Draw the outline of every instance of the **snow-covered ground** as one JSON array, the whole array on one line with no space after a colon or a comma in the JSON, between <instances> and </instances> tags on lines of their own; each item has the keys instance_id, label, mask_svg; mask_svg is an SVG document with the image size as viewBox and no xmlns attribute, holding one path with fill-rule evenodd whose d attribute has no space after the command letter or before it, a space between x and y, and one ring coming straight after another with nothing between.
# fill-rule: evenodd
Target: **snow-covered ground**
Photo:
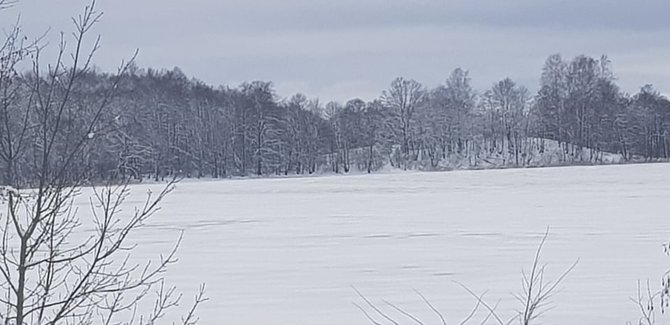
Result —
<instances>
[{"instance_id":1,"label":"snow-covered ground","mask_svg":"<svg viewBox=\"0 0 670 325\"><path fill-rule=\"evenodd\" d=\"M670 267L670 258L663 254L662 244L670 239L668 207L670 200L670 164L630 165L421 173L398 173L352 176L187 182L178 185L148 227L136 234L141 244L134 258L156 257L158 251L167 251L181 228L186 232L179 254L180 262L171 268L167 278L189 294L202 282L207 283L209 301L201 307L201 324L294 324L370 324L353 303L362 304L352 285L393 315L397 315L381 301L386 300L436 325L441 322L412 290L420 290L446 317L449 324L459 323L474 306L474 298L452 281L460 281L479 293L489 289L486 300L493 305L501 298L498 314L511 318L519 305L512 295L521 289L521 269L529 269L535 249L548 225L551 229L543 257L550 277L558 275L579 257L580 262L566 280L541 324L623 324L637 321L637 308L629 299L637 294L637 281L649 279L655 290L664 271ZM139 204L149 185L135 185L129 204ZM484 311L471 323L479 324Z\"/></svg>"}]
</instances>

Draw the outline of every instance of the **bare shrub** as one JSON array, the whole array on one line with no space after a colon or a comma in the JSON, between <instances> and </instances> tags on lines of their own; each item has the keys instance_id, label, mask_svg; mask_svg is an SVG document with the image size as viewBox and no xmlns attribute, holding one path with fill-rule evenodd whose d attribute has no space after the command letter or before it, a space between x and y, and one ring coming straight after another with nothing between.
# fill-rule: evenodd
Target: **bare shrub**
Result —
<instances>
[{"instance_id":1,"label":"bare shrub","mask_svg":"<svg viewBox=\"0 0 670 325\"><path fill-rule=\"evenodd\" d=\"M548 228L536 250L529 274L522 270L522 291L515 296L521 307L510 319L504 320L497 311L498 306L501 300L492 305L485 301L486 292L478 294L462 283L453 281L474 298L476 303L466 317L459 321L459 325L471 324L480 310L484 311L479 324L485 324L492 322L501 325L508 325L517 322L523 325L535 324L538 319L550 309L549 303L558 291L558 287L567 276L577 265L578 259L554 280L545 279L546 264L541 263L542 250L549 233ZM404 319L394 318L381 307L371 301L357 289L354 289L365 305L354 304L364 315L369 322L376 325L387 323L397 325L404 324L402 320L421 325L429 324L429 322L421 319L413 314L387 301L383 300L384 305L388 308L394 310L402 315ZM439 319L439 324L446 325L448 320L422 293L415 291L425 304Z\"/></svg>"}]
</instances>

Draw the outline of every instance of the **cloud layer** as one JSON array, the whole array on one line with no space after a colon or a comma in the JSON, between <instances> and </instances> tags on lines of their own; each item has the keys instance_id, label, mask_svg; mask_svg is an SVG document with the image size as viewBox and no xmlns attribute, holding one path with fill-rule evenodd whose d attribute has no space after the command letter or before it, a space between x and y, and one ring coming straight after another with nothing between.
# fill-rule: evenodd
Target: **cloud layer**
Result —
<instances>
[{"instance_id":1,"label":"cloud layer","mask_svg":"<svg viewBox=\"0 0 670 325\"><path fill-rule=\"evenodd\" d=\"M188 74L214 84L228 84L259 79L274 81L280 95L287 96L299 91L326 101L359 97L370 99L377 96L395 76L401 75L414 78L432 87L442 82L453 68L462 67L470 70L476 88L484 89L497 80L510 76L534 90L544 60L550 53L599 55L604 53L610 55L622 89L633 92L646 83L652 83L665 94L670 93L670 64L666 59L670 53L670 21L665 16L670 10L670 1L660 0L616 2L601 0L518 0L514 1L484 0L346 0L334 1L312 0L192 0L188 1L128 0L98 0L98 7L106 14L95 31L103 35L103 47L95 62L104 69L111 70L119 60L140 48L140 65L164 68L179 66ZM37 34L51 27L50 38L58 36L54 31L69 30L69 16L80 11L87 2L82 0L21 0L15 7L0 14L1 27L6 27L20 13L27 33Z\"/></svg>"}]
</instances>

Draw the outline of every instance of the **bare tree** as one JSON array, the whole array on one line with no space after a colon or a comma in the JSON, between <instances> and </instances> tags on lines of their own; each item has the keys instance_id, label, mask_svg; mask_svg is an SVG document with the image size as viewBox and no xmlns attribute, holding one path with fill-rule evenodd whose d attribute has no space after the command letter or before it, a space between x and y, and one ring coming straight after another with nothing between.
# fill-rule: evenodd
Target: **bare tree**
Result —
<instances>
[{"instance_id":1,"label":"bare tree","mask_svg":"<svg viewBox=\"0 0 670 325\"><path fill-rule=\"evenodd\" d=\"M405 169L408 169L408 162L410 158L410 152L414 152L415 147L413 130L415 119L415 110L422 104L426 98L426 92L423 86L418 82L412 79L406 79L399 77L392 82L390 88L383 93L382 99L386 106L390 108L394 113L398 128Z\"/></svg>"},{"instance_id":2,"label":"bare tree","mask_svg":"<svg viewBox=\"0 0 670 325\"><path fill-rule=\"evenodd\" d=\"M518 86L515 82L507 78L495 84L484 95L484 100L482 103L486 111L488 128L491 138L491 150L497 150L505 158L508 156L513 159L516 166L521 165L520 156L522 152L523 139L528 139L526 123L528 112L527 108L528 106L529 98L527 89L522 86Z\"/></svg>"},{"instance_id":3,"label":"bare tree","mask_svg":"<svg viewBox=\"0 0 670 325\"><path fill-rule=\"evenodd\" d=\"M19 180L16 168L8 168L0 196L0 277L0 302L5 308L0 313L3 324L88 324L97 323L152 324L163 316L166 310L178 305L181 297L174 288L165 287L162 275L170 264L176 262L175 253L179 243L156 263L137 264L129 259L134 246L127 241L158 209L160 201L174 188L176 180L171 181L158 193L149 193L143 205L124 217L120 208L129 194L127 183L94 188L90 203L93 218L88 222L81 221L74 204L88 173L79 164L95 139L112 131L104 121L108 107L116 93L117 86L135 58L121 64L110 87L95 102L84 105L77 97L99 43L98 36L89 52L84 51L85 37L101 17L93 0L74 21L75 27L73 47L71 51L66 38L61 35L56 61L46 67L41 66L41 47L25 45L17 27L10 35L1 51L0 79L2 94L2 161L10 167L16 159L23 158L32 163L20 174L29 176ZM155 287L159 287L153 313L141 314L139 304ZM19 74L15 69L24 59L31 59L32 73ZM191 325L196 319L193 308L182 321ZM203 286L192 307L205 302ZM33 148L31 157L23 157L27 144Z\"/></svg>"}]
</instances>

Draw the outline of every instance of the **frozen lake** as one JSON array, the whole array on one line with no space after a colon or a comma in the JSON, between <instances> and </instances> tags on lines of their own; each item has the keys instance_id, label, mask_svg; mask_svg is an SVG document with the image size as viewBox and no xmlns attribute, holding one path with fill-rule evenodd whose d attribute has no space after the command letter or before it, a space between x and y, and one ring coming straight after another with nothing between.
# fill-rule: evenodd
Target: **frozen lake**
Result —
<instances>
[{"instance_id":1,"label":"frozen lake","mask_svg":"<svg viewBox=\"0 0 670 325\"><path fill-rule=\"evenodd\" d=\"M649 279L654 286L659 286L662 273L670 267L670 258L663 254L662 244L670 239L668 204L670 200L670 164L473 171L437 173L398 173L354 176L189 182L180 183L148 226L138 235L142 245L135 257L155 257L157 251L166 250L182 228L186 234L179 253L180 263L172 267L167 278L189 294L202 282L207 282L209 301L200 309L201 324L257 325L370 324L353 303L362 303L351 286L355 286L392 315L396 315L381 302L387 300L434 324L439 322L412 289L420 290L446 317L449 324L459 323L476 303L455 281L460 281L479 293L489 289L486 299L491 305L502 299L497 313L506 318L513 316L518 304L512 295L521 289L521 270L530 268L534 252L547 226L551 228L544 255L550 277L559 274L578 258L580 262L566 280L541 324L623 324L637 321L638 311L629 298L636 295L637 281ZM133 203L146 192L147 185L133 186ZM472 324L479 324L484 311Z\"/></svg>"}]
</instances>

